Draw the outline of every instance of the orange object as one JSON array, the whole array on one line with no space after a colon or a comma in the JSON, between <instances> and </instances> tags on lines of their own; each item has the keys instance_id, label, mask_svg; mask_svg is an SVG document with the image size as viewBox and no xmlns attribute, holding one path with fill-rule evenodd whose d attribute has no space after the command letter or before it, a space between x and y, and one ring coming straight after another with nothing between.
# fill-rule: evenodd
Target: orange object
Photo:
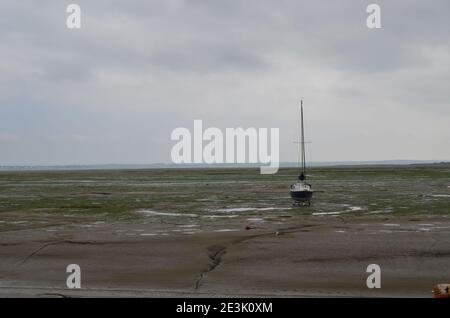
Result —
<instances>
[{"instance_id":1,"label":"orange object","mask_svg":"<svg viewBox=\"0 0 450 318\"><path fill-rule=\"evenodd\" d=\"M438 284L434 286L432 291L434 295L435 298L450 298L450 284Z\"/></svg>"}]
</instances>

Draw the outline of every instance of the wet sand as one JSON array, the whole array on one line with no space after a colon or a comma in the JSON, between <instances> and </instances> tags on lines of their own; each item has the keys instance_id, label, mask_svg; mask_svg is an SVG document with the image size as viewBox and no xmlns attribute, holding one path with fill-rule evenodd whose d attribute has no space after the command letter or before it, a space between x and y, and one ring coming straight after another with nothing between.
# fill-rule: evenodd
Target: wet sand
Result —
<instances>
[{"instance_id":1,"label":"wet sand","mask_svg":"<svg viewBox=\"0 0 450 318\"><path fill-rule=\"evenodd\" d=\"M432 297L431 289L434 284L450 281L450 220L444 216L437 218L342 219L338 217L314 218L246 230L243 223L238 231L228 232L206 231L186 234L157 235L153 224L116 223L90 226L71 226L5 231L0 233L0 297L103 297L108 296L141 297L223 297L227 296L348 297ZM82 288L78 290L66 289L66 266L73 263L80 264L82 272ZM369 264L381 265L381 289L367 289L366 284L366 269Z\"/></svg>"},{"instance_id":2,"label":"wet sand","mask_svg":"<svg viewBox=\"0 0 450 318\"><path fill-rule=\"evenodd\" d=\"M310 178L316 192L311 207L293 208L287 188L296 177L297 169L281 169L277 175L260 175L258 169L215 169L72 171L17 171L0 173L0 296L49 297L82 296L182 297L226 296L367 297L430 297L433 284L450 282L450 168L445 165L312 168ZM78 263L81 267L81 290L66 289L66 266ZM367 289L366 284L368 264L381 265L381 289Z\"/></svg>"}]
</instances>

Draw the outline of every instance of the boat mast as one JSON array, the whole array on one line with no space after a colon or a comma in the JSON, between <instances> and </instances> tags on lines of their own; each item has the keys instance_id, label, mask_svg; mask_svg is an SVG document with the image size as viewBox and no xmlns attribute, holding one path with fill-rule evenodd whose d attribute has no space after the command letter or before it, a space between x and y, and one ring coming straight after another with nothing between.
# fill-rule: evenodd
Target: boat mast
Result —
<instances>
[{"instance_id":1,"label":"boat mast","mask_svg":"<svg viewBox=\"0 0 450 318\"><path fill-rule=\"evenodd\" d=\"M300 100L300 106L301 118L301 122L302 140L301 138L302 144L302 173L304 177L305 175L306 169L305 144L305 131L303 125L303 100Z\"/></svg>"},{"instance_id":2,"label":"boat mast","mask_svg":"<svg viewBox=\"0 0 450 318\"><path fill-rule=\"evenodd\" d=\"M300 99L300 153L301 151L300 156L301 163L300 170L300 176L299 174L298 178L300 181L304 181L306 178L306 167L305 146L305 131L303 127L303 99Z\"/></svg>"}]
</instances>

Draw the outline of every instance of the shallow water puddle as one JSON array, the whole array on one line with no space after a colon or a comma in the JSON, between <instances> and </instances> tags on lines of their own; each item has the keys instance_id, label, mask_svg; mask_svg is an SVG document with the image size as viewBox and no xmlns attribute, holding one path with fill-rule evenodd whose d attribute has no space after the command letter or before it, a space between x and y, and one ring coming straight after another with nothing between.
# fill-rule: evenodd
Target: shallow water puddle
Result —
<instances>
[{"instance_id":1,"label":"shallow water puddle","mask_svg":"<svg viewBox=\"0 0 450 318\"><path fill-rule=\"evenodd\" d=\"M168 212L161 212L150 210L138 210L137 213L140 213L148 215L159 216L181 217L198 217L198 215L197 214L193 214L185 213L187 214L182 213Z\"/></svg>"}]
</instances>

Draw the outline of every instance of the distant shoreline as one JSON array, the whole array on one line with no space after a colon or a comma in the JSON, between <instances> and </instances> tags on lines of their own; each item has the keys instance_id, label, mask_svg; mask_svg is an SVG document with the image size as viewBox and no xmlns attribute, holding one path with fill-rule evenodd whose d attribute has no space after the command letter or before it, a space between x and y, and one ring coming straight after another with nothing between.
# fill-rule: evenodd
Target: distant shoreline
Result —
<instances>
[{"instance_id":1,"label":"distant shoreline","mask_svg":"<svg viewBox=\"0 0 450 318\"><path fill-rule=\"evenodd\" d=\"M8 165L0 166L0 171L70 171L93 170L134 170L157 169L203 169L254 168L259 168L262 164L169 164L157 163L155 164L120 164L76 165L16 165L18 166ZM312 168L331 167L371 166L422 165L449 165L450 161L430 160L383 160L379 161L345 161L323 162L313 162L307 165ZM298 167L298 163L292 162L281 162L279 168L294 168Z\"/></svg>"}]
</instances>

